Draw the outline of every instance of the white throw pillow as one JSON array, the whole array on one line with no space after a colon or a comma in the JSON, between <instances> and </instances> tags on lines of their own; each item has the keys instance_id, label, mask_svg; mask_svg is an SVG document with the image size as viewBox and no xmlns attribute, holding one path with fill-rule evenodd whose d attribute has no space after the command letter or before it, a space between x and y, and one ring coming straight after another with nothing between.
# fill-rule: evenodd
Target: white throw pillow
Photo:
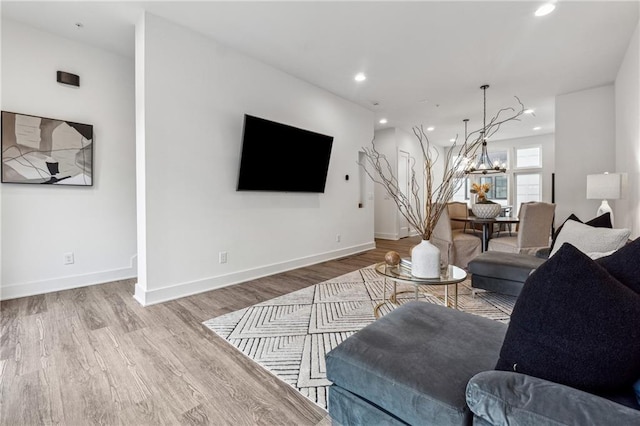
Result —
<instances>
[{"instance_id":1,"label":"white throw pillow","mask_svg":"<svg viewBox=\"0 0 640 426\"><path fill-rule=\"evenodd\" d=\"M615 251L625 244L630 234L630 229L617 229L593 227L573 220L567 220L559 234L550 256L554 255L564 243L570 243L584 253L595 255Z\"/></svg>"}]
</instances>

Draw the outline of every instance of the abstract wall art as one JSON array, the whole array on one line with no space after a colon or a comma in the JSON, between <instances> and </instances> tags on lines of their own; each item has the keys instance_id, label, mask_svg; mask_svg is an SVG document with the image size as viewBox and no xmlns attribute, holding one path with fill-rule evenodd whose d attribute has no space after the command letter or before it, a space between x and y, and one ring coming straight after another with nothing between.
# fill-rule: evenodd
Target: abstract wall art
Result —
<instances>
[{"instance_id":1,"label":"abstract wall art","mask_svg":"<svg viewBox=\"0 0 640 426\"><path fill-rule=\"evenodd\" d=\"M21 183L89 186L93 186L93 126L67 121L2 111L1 171L2 183Z\"/></svg>"}]
</instances>

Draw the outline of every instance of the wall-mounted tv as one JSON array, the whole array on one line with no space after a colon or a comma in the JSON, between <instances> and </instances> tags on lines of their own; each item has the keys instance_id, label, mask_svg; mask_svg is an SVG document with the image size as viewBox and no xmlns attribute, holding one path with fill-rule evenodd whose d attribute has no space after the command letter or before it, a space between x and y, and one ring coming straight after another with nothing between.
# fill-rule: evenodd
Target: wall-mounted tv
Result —
<instances>
[{"instance_id":1,"label":"wall-mounted tv","mask_svg":"<svg viewBox=\"0 0 640 426\"><path fill-rule=\"evenodd\" d=\"M333 140L333 137L298 128L245 114L241 160L237 191L272 191L324 193Z\"/></svg>"}]
</instances>

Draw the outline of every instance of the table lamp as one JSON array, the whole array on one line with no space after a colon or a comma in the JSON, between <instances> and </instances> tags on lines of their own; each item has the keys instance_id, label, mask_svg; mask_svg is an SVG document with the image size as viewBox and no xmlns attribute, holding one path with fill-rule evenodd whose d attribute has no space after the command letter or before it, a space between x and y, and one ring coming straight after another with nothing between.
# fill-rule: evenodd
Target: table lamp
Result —
<instances>
[{"instance_id":1,"label":"table lamp","mask_svg":"<svg viewBox=\"0 0 640 426\"><path fill-rule=\"evenodd\" d=\"M601 199L602 202L597 211L596 215L599 216L605 213L610 213L611 222L613 226L614 219L612 210L607 200L613 200L621 198L621 182L622 184L621 174L617 173L605 173L603 174L593 174L587 176L587 199Z\"/></svg>"}]
</instances>

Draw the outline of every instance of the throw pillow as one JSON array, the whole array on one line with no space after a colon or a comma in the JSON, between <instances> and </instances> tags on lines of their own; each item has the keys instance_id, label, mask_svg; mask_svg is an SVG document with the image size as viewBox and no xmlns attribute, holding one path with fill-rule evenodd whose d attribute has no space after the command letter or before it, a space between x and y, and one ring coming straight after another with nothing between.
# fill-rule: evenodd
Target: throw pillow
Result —
<instances>
[{"instance_id":1,"label":"throw pillow","mask_svg":"<svg viewBox=\"0 0 640 426\"><path fill-rule=\"evenodd\" d=\"M625 245L621 248L609 256L598 259L597 263L606 269L613 277L633 290L640 295L640 238L639 238Z\"/></svg>"},{"instance_id":2,"label":"throw pillow","mask_svg":"<svg viewBox=\"0 0 640 426\"><path fill-rule=\"evenodd\" d=\"M587 225L594 227L611 228L613 227L611 221L610 213L605 213L584 223ZM575 214L571 214L558 228L553 234L552 238L551 251L555 247L555 243L557 238L565 223L569 220L573 220L577 222L583 223Z\"/></svg>"},{"instance_id":3,"label":"throw pillow","mask_svg":"<svg viewBox=\"0 0 640 426\"><path fill-rule=\"evenodd\" d=\"M637 325L637 320L640 316L640 295L615 279L606 270L570 244L563 244L556 254L538 268L529 276L515 305L500 354L496 369L523 373L591 392L608 392L629 389L640 376L640 329Z\"/></svg>"},{"instance_id":4,"label":"throw pillow","mask_svg":"<svg viewBox=\"0 0 640 426\"><path fill-rule=\"evenodd\" d=\"M585 224L593 227L608 228L613 228L612 224L611 219L610 213L606 213L602 215L601 215L586 222L585 223Z\"/></svg>"},{"instance_id":5,"label":"throw pillow","mask_svg":"<svg viewBox=\"0 0 640 426\"><path fill-rule=\"evenodd\" d=\"M555 246L557 238L567 221L572 220L576 221L577 222L583 223L576 215L572 213L555 231L552 236L552 240L550 248L551 252Z\"/></svg>"},{"instance_id":6,"label":"throw pillow","mask_svg":"<svg viewBox=\"0 0 640 426\"><path fill-rule=\"evenodd\" d=\"M571 220L567 220L558 236L555 247L551 252L550 257L553 257L563 243L567 242L573 245L584 253L604 253L616 250L623 246L627 240L630 234L630 229L618 229L596 228Z\"/></svg>"}]
</instances>

